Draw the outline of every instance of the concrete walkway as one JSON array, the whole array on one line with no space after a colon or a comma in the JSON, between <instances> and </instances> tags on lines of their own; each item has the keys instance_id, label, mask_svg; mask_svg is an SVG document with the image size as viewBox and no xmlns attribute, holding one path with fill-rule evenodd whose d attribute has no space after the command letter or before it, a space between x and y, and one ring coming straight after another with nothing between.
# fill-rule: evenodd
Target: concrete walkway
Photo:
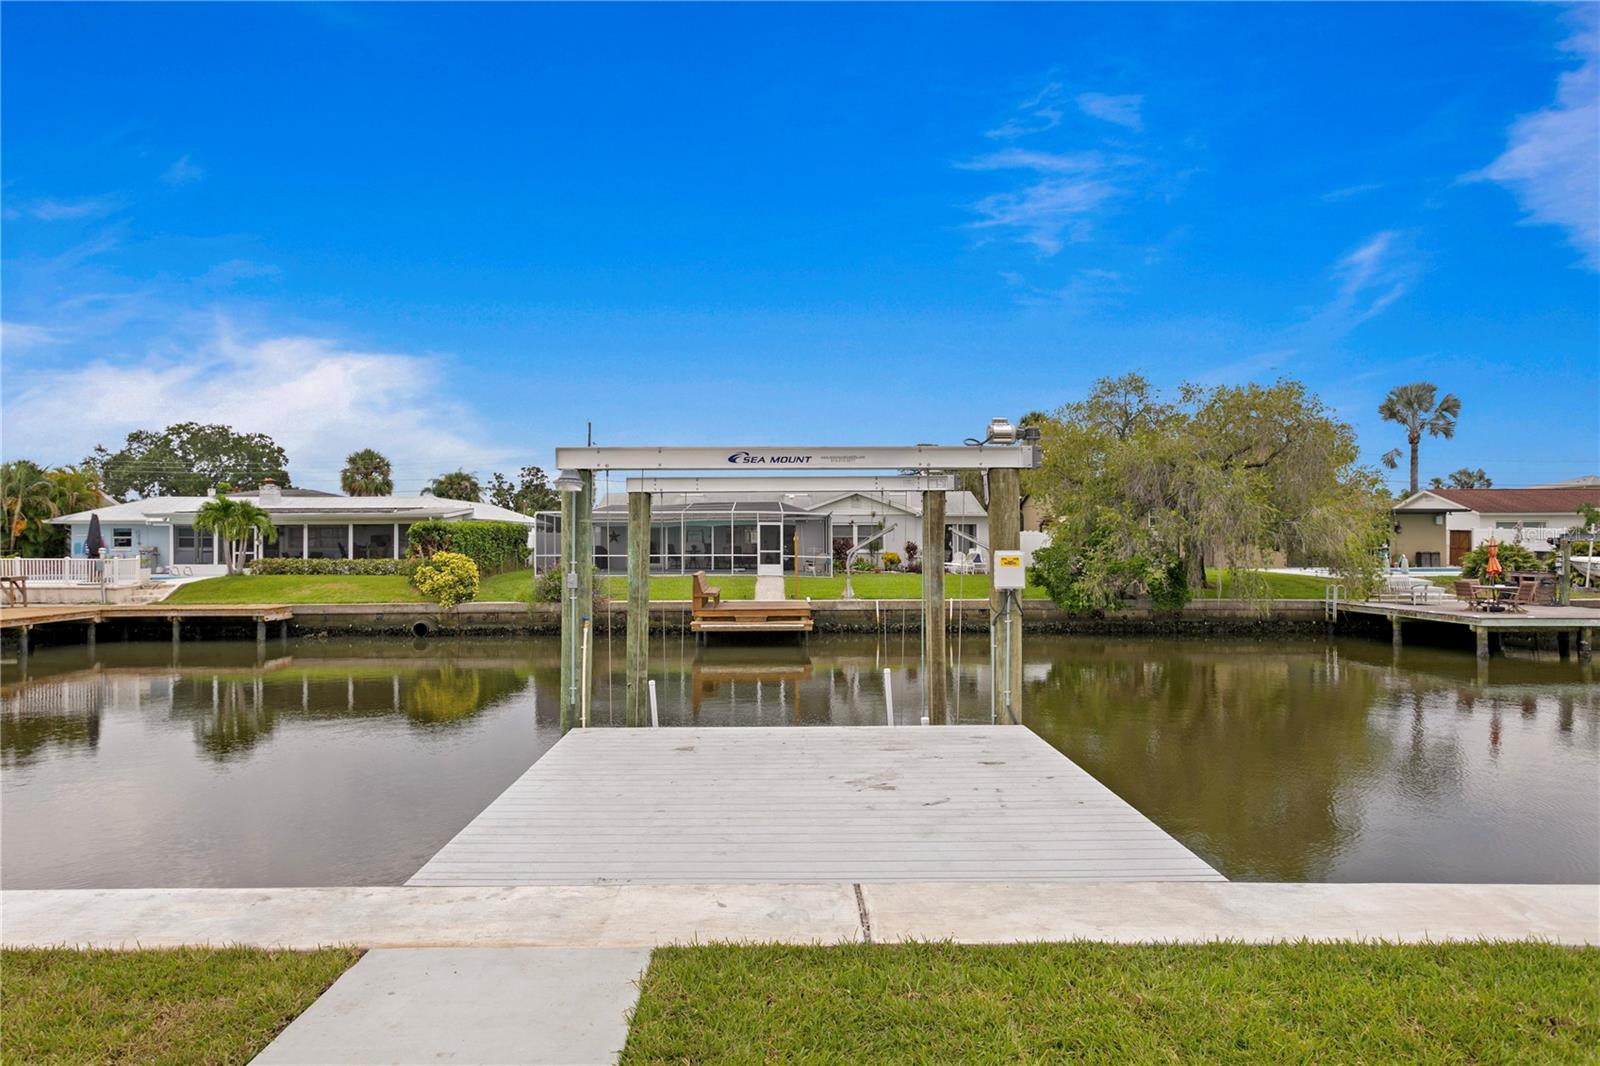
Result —
<instances>
[{"instance_id":1,"label":"concrete walkway","mask_svg":"<svg viewBox=\"0 0 1600 1066\"><path fill-rule=\"evenodd\" d=\"M1540 939L1575 945L1600 945L1600 885L1285 884L1240 882L1042 883L895 883L567 886L489 888L389 887L339 888L7 891L0 894L0 939L5 946L152 947L197 944L303 948L340 943L371 947L629 947L713 941L754 941L802 943L895 942L909 938L1001 943L1080 938L1105 942L1331 940L1382 938L1395 941Z\"/></svg>"},{"instance_id":2,"label":"concrete walkway","mask_svg":"<svg viewBox=\"0 0 1600 1066\"><path fill-rule=\"evenodd\" d=\"M757 576L753 597L757 601L783 601L787 599L784 587L785 578L777 576Z\"/></svg>"},{"instance_id":3,"label":"concrete walkway","mask_svg":"<svg viewBox=\"0 0 1600 1066\"><path fill-rule=\"evenodd\" d=\"M342 1066L415 1063L609 1064L615 1062L627 1038L628 1014L638 997L638 981L648 962L649 950L636 948L553 949L433 949L383 950L367 953L253 1061L264 1066Z\"/></svg>"}]
</instances>

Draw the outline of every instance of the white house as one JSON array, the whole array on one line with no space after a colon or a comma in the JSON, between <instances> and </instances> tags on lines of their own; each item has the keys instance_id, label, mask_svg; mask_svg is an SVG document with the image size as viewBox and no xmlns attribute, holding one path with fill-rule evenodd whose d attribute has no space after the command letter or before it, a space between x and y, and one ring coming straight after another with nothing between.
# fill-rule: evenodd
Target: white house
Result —
<instances>
[{"instance_id":1,"label":"white house","mask_svg":"<svg viewBox=\"0 0 1600 1066\"><path fill-rule=\"evenodd\" d=\"M1553 538L1562 532L1583 525L1577 513L1582 504L1600 507L1600 479L1581 479L1575 483L1549 487L1470 489L1432 489L1419 491L1394 506L1390 552L1395 559L1403 554L1413 566L1458 566L1467 553L1490 538L1502 543L1517 543L1538 554L1554 550Z\"/></svg>"},{"instance_id":2,"label":"white house","mask_svg":"<svg viewBox=\"0 0 1600 1066\"><path fill-rule=\"evenodd\" d=\"M744 493L707 491L692 493L656 493L652 495L651 572L659 574L684 574L703 570L710 574L795 573L824 575L833 573L836 559L856 545L870 545L864 555L876 562L890 551L909 562L908 542L917 543L919 561L928 558L927 546L922 544L921 496L916 492L783 493L756 498ZM988 515L969 491L947 492L945 533L937 557L947 561L953 552L980 549L987 560ZM627 503L625 492L602 497L593 511L595 565L601 573L626 573ZM546 511L537 516L534 565L541 571L559 563L559 514Z\"/></svg>"},{"instance_id":3,"label":"white house","mask_svg":"<svg viewBox=\"0 0 1600 1066\"><path fill-rule=\"evenodd\" d=\"M400 558L405 555L407 531L412 523L429 519L456 520L499 520L532 524L532 517L490 504L465 502L428 496L344 496L306 490L282 489L268 481L259 491L229 493L231 497L251 501L268 513L278 534L275 542L255 545L252 553L261 557L336 558ZM199 575L224 573L214 535L196 532L193 525L196 514L211 496L161 496L121 503L52 519L53 523L70 527L71 555L83 558L90 517L98 515L108 557L142 556L151 570L171 570Z\"/></svg>"}]
</instances>

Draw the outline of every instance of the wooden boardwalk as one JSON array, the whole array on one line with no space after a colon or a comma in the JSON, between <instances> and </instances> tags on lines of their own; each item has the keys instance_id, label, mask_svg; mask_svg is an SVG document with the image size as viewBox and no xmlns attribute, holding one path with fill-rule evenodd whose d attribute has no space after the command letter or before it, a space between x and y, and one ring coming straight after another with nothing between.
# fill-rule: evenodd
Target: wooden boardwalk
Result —
<instances>
[{"instance_id":1,"label":"wooden boardwalk","mask_svg":"<svg viewBox=\"0 0 1600 1066\"><path fill-rule=\"evenodd\" d=\"M10 606L0 608L0 628L27 627L62 622L101 622L119 620L140 619L239 618L269 622L291 620L294 614L293 606L276 604L167 604L158 602L147 604L85 604Z\"/></svg>"},{"instance_id":2,"label":"wooden boardwalk","mask_svg":"<svg viewBox=\"0 0 1600 1066\"><path fill-rule=\"evenodd\" d=\"M1222 881L1220 874L1032 732L1022 727L593 728L569 733L420 869L407 884L440 886L641 883L972 881Z\"/></svg>"}]
</instances>

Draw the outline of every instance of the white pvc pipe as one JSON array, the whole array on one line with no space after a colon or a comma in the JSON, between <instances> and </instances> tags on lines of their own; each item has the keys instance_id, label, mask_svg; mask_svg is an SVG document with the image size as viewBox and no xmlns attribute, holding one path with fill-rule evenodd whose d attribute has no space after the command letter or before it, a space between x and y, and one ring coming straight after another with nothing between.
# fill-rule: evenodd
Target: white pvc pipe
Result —
<instances>
[{"instance_id":1,"label":"white pvc pipe","mask_svg":"<svg viewBox=\"0 0 1600 1066\"><path fill-rule=\"evenodd\" d=\"M884 668L883 672L884 682L884 690L886 710L886 725L895 726L891 680L891 668Z\"/></svg>"},{"instance_id":2,"label":"white pvc pipe","mask_svg":"<svg viewBox=\"0 0 1600 1066\"><path fill-rule=\"evenodd\" d=\"M648 680L648 696L650 712L651 727L659 727L659 721L656 688L656 683L654 679Z\"/></svg>"}]
</instances>

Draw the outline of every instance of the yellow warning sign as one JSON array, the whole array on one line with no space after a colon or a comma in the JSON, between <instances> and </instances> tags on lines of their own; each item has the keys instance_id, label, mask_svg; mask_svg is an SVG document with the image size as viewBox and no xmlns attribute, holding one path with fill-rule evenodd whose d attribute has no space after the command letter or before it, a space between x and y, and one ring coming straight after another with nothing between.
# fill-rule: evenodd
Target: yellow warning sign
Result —
<instances>
[{"instance_id":1,"label":"yellow warning sign","mask_svg":"<svg viewBox=\"0 0 1600 1066\"><path fill-rule=\"evenodd\" d=\"M1007 568L1014 568L1021 567L1022 563L1020 555L1002 554L997 559L999 566Z\"/></svg>"}]
</instances>

